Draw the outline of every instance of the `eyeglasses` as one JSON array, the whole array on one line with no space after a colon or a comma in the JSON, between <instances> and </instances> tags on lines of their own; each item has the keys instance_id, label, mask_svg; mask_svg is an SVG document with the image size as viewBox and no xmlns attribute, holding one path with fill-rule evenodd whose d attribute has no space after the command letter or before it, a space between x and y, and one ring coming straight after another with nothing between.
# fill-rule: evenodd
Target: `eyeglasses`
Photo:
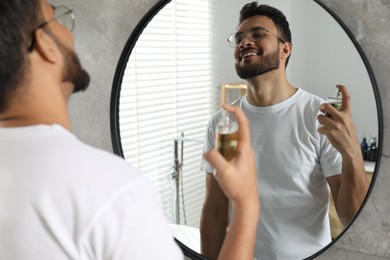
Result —
<instances>
[{"instance_id":1,"label":"eyeglasses","mask_svg":"<svg viewBox=\"0 0 390 260\"><path fill-rule=\"evenodd\" d=\"M244 33L240 32L236 32L230 35L228 39L227 40L230 46L234 48L238 47L242 41L245 37L251 41L256 42L260 41L261 40L269 34L275 37L283 43L285 43L286 42L279 37L272 33L268 30L262 27L254 27L248 32Z\"/></svg>"},{"instance_id":2,"label":"eyeglasses","mask_svg":"<svg viewBox=\"0 0 390 260\"><path fill-rule=\"evenodd\" d=\"M42 28L52 21L56 21L65 28L70 31L73 31L75 23L75 18L72 10L67 7L63 5L59 5L61 6L54 7L54 17L51 19L41 24L33 31L33 35L31 44L28 48L28 52L32 52L34 45L35 40L34 36L34 32L38 29Z\"/></svg>"}]
</instances>

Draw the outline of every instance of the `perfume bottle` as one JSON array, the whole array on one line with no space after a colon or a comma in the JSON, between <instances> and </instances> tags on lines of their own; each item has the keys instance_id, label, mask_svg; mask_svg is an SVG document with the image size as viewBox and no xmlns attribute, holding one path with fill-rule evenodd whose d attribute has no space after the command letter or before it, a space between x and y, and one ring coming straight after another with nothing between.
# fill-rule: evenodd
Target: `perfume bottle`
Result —
<instances>
[{"instance_id":1,"label":"perfume bottle","mask_svg":"<svg viewBox=\"0 0 390 260\"><path fill-rule=\"evenodd\" d=\"M337 88L336 87L336 92L334 97L328 97L327 99L327 103L331 104L332 106L338 110L340 110L342 106L342 95L339 89ZM326 113L324 114L328 117L330 117L332 116L328 113Z\"/></svg>"},{"instance_id":2,"label":"perfume bottle","mask_svg":"<svg viewBox=\"0 0 390 260\"><path fill-rule=\"evenodd\" d=\"M222 110L217 124L216 123L215 136L215 148L221 153L224 158L228 160L232 159L235 155L237 147L238 141L238 131L239 127L232 114L225 110Z\"/></svg>"}]
</instances>

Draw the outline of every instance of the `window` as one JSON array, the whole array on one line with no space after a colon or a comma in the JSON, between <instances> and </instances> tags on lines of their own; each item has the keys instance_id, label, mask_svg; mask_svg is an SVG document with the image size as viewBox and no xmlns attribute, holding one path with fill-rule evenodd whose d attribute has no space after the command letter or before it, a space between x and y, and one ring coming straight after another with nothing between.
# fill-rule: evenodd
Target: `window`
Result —
<instances>
[{"instance_id":1,"label":"window","mask_svg":"<svg viewBox=\"0 0 390 260\"><path fill-rule=\"evenodd\" d=\"M211 84L211 67L210 26L211 8L210 3L206 0L189 1L185 0L177 0L171 2L166 6L155 16L142 33L135 46L128 62L122 84L120 103L120 130L124 155L127 161L137 168L151 181L162 197L163 207L168 220L174 223L175 201L175 187L172 177L174 161L174 141L176 137L182 140L184 145L182 176L180 183L180 224L186 224L195 227L199 226L200 213L203 202L205 173L200 171L200 162L207 123L214 111L216 90ZM184 138L179 137L184 132Z\"/></svg>"}]
</instances>

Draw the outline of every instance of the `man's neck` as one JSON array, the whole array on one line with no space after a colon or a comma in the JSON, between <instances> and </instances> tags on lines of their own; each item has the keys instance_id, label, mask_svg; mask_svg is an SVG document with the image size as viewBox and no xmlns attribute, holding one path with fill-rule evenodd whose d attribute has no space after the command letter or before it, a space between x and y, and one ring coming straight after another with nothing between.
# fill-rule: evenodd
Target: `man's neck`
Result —
<instances>
[{"instance_id":1,"label":"man's neck","mask_svg":"<svg viewBox=\"0 0 390 260\"><path fill-rule=\"evenodd\" d=\"M247 80L248 85L247 98L248 101L251 105L263 107L272 105L277 104L287 99L293 95L297 90L289 83L284 75L281 76L275 73L268 73L263 75L253 78Z\"/></svg>"},{"instance_id":2,"label":"man's neck","mask_svg":"<svg viewBox=\"0 0 390 260\"><path fill-rule=\"evenodd\" d=\"M14 97L7 107L6 111L0 113L0 127L19 127L43 124L47 125L58 124L71 131L71 125L67 108L67 101L61 93L53 86L50 87L36 86L30 89L39 90L34 93L30 92L24 96L21 95ZM28 93L28 89L24 90Z\"/></svg>"},{"instance_id":3,"label":"man's neck","mask_svg":"<svg viewBox=\"0 0 390 260\"><path fill-rule=\"evenodd\" d=\"M9 128L14 127L20 127L38 125L50 125L57 124L71 131L71 127L70 122L66 117L59 118L58 116L54 118L55 117L46 116L44 117L36 116L21 114L6 114L2 113L1 115L0 113L0 127L5 127Z\"/></svg>"}]
</instances>

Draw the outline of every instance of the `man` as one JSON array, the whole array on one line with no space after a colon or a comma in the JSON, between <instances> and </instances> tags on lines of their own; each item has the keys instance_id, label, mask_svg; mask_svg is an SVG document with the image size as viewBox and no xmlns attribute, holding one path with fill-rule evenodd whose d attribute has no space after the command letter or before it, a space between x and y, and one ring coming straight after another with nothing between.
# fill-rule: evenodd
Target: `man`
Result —
<instances>
[{"instance_id":1,"label":"man","mask_svg":"<svg viewBox=\"0 0 390 260\"><path fill-rule=\"evenodd\" d=\"M149 183L133 168L120 158L82 143L70 131L71 127L67 105L70 94L87 89L89 82L89 74L83 70L75 53L72 32L74 17L72 11L64 6L53 7L45 0L1 0L0 6L0 125L0 259L171 259L183 259L183 255L175 243L166 220L163 215L159 199ZM243 113L237 108L226 107L236 115L241 127L238 153L234 160L228 163L214 150L204 156L219 170L219 183L233 204L235 219L231 226L232 234L228 236L220 253L220 259L252 259L259 207L256 184L256 170L253 152L250 145L249 126ZM238 189L249 186L244 194Z\"/></svg>"},{"instance_id":2,"label":"man","mask_svg":"<svg viewBox=\"0 0 390 260\"><path fill-rule=\"evenodd\" d=\"M292 51L291 34L287 20L280 11L272 7L251 2L242 8L237 32L231 35L228 40L234 50L235 66L238 75L247 81L248 89L246 95L233 103L241 107L250 121L252 146L255 150L257 163L259 192L262 208L262 213L258 227L255 253L256 259L288 259L297 260L310 256L331 242L328 212L330 191L335 203L338 215L342 223L346 225L352 220L364 200L368 187L360 146L355 134L350 108L349 94L345 86L337 85L343 96L342 107L339 112L329 104L323 104L324 100L291 85L286 78L286 67ZM201 243L202 253L214 260L226 234L226 228L229 222L228 212L229 208L228 200L215 181L211 174L206 174L206 193L201 220ZM209 122L205 151L214 147L214 129L219 113ZM208 173L212 173L214 169L203 159L202 168ZM319 114L319 109L330 117Z\"/></svg>"}]
</instances>

